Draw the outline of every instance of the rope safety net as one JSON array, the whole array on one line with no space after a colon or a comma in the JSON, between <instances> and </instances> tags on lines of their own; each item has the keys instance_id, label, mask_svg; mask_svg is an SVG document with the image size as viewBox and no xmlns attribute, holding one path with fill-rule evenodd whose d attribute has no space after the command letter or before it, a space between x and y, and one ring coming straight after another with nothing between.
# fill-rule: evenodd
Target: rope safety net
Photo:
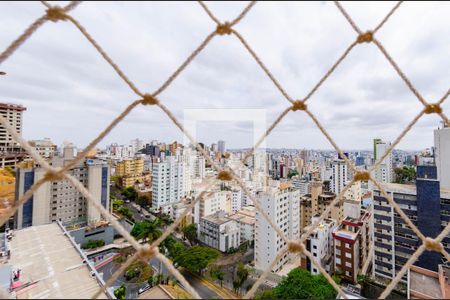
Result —
<instances>
[{"instance_id":1,"label":"rope safety net","mask_svg":"<svg viewBox=\"0 0 450 300\"><path fill-rule=\"evenodd\" d=\"M198 1L200 5L213 22L212 31L163 84L151 93L142 92L77 20L70 14L82 1L73 1L63 7L51 5L45 1L41 1L45 8L45 13L34 22L0 54L0 65L4 62L43 25L48 21L72 23L137 96L137 100L132 101L95 139L68 164L62 168L55 168L49 165L15 130L1 114L0 123L37 163L46 170L46 175L31 186L6 213L0 215L0 224L3 225L32 195L45 181L68 180L136 250L135 254L129 257L111 277L92 297L96 298L103 292L137 259L147 261L153 257L158 258L193 297L200 298L198 294L166 257L157 250L160 243L171 234L195 205L199 201L204 197L209 188L217 181L234 181L254 204L257 211L266 219L286 245L245 295L244 298L252 298L258 288L263 282L277 262L288 252L301 253L310 259L327 280L342 297L347 298L340 287L306 248L305 242L314 229L327 217L332 207L340 201L347 190L357 181L371 181L405 222L422 241L421 245L408 260L379 297L385 299L395 287L410 267L425 250L439 252L450 262L450 255L444 248L441 242L450 232L450 222L436 238L425 237L378 181L370 175L376 169L424 114L437 114L450 127L449 120L441 107L449 95L450 89L436 102L428 102L419 92L376 37L377 31L382 27L401 5L402 1L397 2L376 27L371 30L362 31L339 2L335 1L335 6L355 31L355 39L309 92L302 98L291 97L240 33L233 27L243 20L256 3L256 1L249 2L238 16L231 21L221 21L211 11L205 3ZM249 53L283 96L289 103L285 109L245 156L243 161L252 156L258 147L287 114L304 112L313 122L344 160L347 165L355 174L352 179L328 206L320 216L298 240L289 240L282 230L274 223L232 168L219 166L194 139L175 116L158 98L209 43L214 38L236 38ZM104 207L96 202L93 197L80 181L66 172L80 161L118 124L138 105L154 106L159 108L183 133L218 173L217 178L209 183L200 194L164 232L162 236L149 245L140 245ZM315 115L308 108L307 103L353 49L363 43L371 43L379 50L421 104L423 108L394 141L383 155L367 170L358 169L345 155ZM373 245L361 272L366 273L373 253Z\"/></svg>"}]
</instances>

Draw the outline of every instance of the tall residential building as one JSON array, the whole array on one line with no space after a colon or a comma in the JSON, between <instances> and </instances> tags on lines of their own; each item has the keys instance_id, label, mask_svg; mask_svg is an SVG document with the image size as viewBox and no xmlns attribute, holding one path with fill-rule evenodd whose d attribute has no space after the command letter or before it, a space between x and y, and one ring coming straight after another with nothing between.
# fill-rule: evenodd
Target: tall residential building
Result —
<instances>
[{"instance_id":1,"label":"tall residential building","mask_svg":"<svg viewBox=\"0 0 450 300\"><path fill-rule=\"evenodd\" d=\"M394 181L394 177L393 162L392 153L390 153L382 162L378 168L374 171L375 178L378 182L383 183L389 183ZM380 159L386 152L391 145L391 142L385 142L380 139L374 139L374 163Z\"/></svg>"},{"instance_id":2,"label":"tall residential building","mask_svg":"<svg viewBox=\"0 0 450 300\"><path fill-rule=\"evenodd\" d=\"M0 124L0 168L9 167L15 169L18 163L24 160L28 155L22 150L20 146L7 131L5 127ZM26 108L20 105L5 103L0 103L0 113L19 134L23 133L22 132L22 115Z\"/></svg>"},{"instance_id":3,"label":"tall residential building","mask_svg":"<svg viewBox=\"0 0 450 300\"><path fill-rule=\"evenodd\" d=\"M232 198L232 212L234 213L238 211L243 207L242 198L242 191L240 187L239 186L235 186L231 188Z\"/></svg>"},{"instance_id":4,"label":"tall residential building","mask_svg":"<svg viewBox=\"0 0 450 300\"><path fill-rule=\"evenodd\" d=\"M67 180L59 181L47 181L34 193L32 197L19 208L16 217L16 226L18 229L31 226L47 224L52 222L59 221L64 223L77 222L94 222L100 220L101 216L92 203L86 200L82 194ZM89 190L95 201L107 209L109 209L109 186L110 168L106 163L90 159L85 159L67 172L76 178ZM35 168L18 168L16 172L16 201L36 182L46 175L46 170L40 167ZM74 158L74 152L72 147L65 147L63 157L53 157L52 162L52 167L62 167Z\"/></svg>"},{"instance_id":5,"label":"tall residential building","mask_svg":"<svg viewBox=\"0 0 450 300\"><path fill-rule=\"evenodd\" d=\"M441 188L450 189L450 127L442 124L442 127L434 131L435 156L435 160L437 169L437 178L440 182Z\"/></svg>"},{"instance_id":6,"label":"tall residential building","mask_svg":"<svg viewBox=\"0 0 450 300\"><path fill-rule=\"evenodd\" d=\"M312 253L312 254L324 269L329 273L333 273L334 267L334 248L333 237L332 233L336 228L337 225L335 220L326 218L317 225L311 234L306 241L306 249ZM319 275L320 272L317 267L311 261L308 257L301 255L301 261L300 267L309 271L314 275ZM320 217L319 214L313 218L313 222ZM308 226L305 231L309 230Z\"/></svg>"},{"instance_id":7,"label":"tall residential building","mask_svg":"<svg viewBox=\"0 0 450 300\"><path fill-rule=\"evenodd\" d=\"M368 257L371 241L371 214L365 210L358 212L358 217L346 217L339 226L333 233L334 241L334 265L335 271L341 271L345 279L353 283L357 283L357 276L362 268Z\"/></svg>"},{"instance_id":8,"label":"tall residential building","mask_svg":"<svg viewBox=\"0 0 450 300\"><path fill-rule=\"evenodd\" d=\"M198 224L201 218L215 213L219 211L223 211L227 214L232 214L232 193L229 191L224 191L217 190L205 194L203 198L197 202L194 208L194 222Z\"/></svg>"},{"instance_id":9,"label":"tall residential building","mask_svg":"<svg viewBox=\"0 0 450 300\"><path fill-rule=\"evenodd\" d=\"M385 190L402 209L405 213L425 236L435 238L450 221L450 189L441 189L437 176L437 167L429 166L417 166L417 174L416 185L394 184L382 184ZM379 190L375 189L373 193L374 215L374 246L373 271L374 275L392 279L407 261L407 260L422 243L416 235L396 212ZM441 253L425 251L419 258L415 264L426 269L437 271L438 264L443 263ZM450 235L443 239L442 243L446 251L450 252ZM402 279L406 282L406 276Z\"/></svg>"},{"instance_id":10,"label":"tall residential building","mask_svg":"<svg viewBox=\"0 0 450 300\"><path fill-rule=\"evenodd\" d=\"M117 163L115 175L120 177L121 187L128 187L133 186L137 183L142 183L144 180L143 172L144 170L144 159L127 159Z\"/></svg>"},{"instance_id":11,"label":"tall residential building","mask_svg":"<svg viewBox=\"0 0 450 300\"><path fill-rule=\"evenodd\" d=\"M344 160L340 159L339 159L332 161L332 166L331 187L331 192L338 194L343 190L346 184L349 180L348 175L348 171L347 166Z\"/></svg>"},{"instance_id":12,"label":"tall residential building","mask_svg":"<svg viewBox=\"0 0 450 300\"><path fill-rule=\"evenodd\" d=\"M218 152L223 153L221 154L225 153L226 149L225 145L225 141L221 140L219 140L218 143Z\"/></svg>"},{"instance_id":13,"label":"tall residential building","mask_svg":"<svg viewBox=\"0 0 450 300\"><path fill-rule=\"evenodd\" d=\"M131 145L135 153L136 153L144 148L144 141L139 139L140 138L137 138L130 141L130 145Z\"/></svg>"},{"instance_id":14,"label":"tall residential building","mask_svg":"<svg viewBox=\"0 0 450 300\"><path fill-rule=\"evenodd\" d=\"M300 238L299 205L299 191L287 186L278 186L280 187L269 186L265 190L257 192L257 198L262 208L276 225L283 231L289 240L296 240ZM260 270L265 270L277 256L280 250L287 245L271 226L261 213L256 212L255 235L255 267ZM297 256L291 253L286 253L275 265L272 271L279 272L285 265L293 260Z\"/></svg>"},{"instance_id":15,"label":"tall residential building","mask_svg":"<svg viewBox=\"0 0 450 300\"><path fill-rule=\"evenodd\" d=\"M150 144L146 144L145 146L144 153L147 155L158 157L160 156L160 147L156 145Z\"/></svg>"},{"instance_id":16,"label":"tall residential building","mask_svg":"<svg viewBox=\"0 0 450 300\"><path fill-rule=\"evenodd\" d=\"M336 194L329 192L323 191L323 184L319 181L311 181L310 184L311 193L306 194L300 197L300 220L302 229L311 224L313 217L317 215L321 215L335 198L336 198ZM327 217L335 220L339 223L343 218L343 202L342 200L332 207L330 212Z\"/></svg>"},{"instance_id":17,"label":"tall residential building","mask_svg":"<svg viewBox=\"0 0 450 300\"><path fill-rule=\"evenodd\" d=\"M155 209L165 208L162 210L171 215L171 205L180 201L185 196L184 185L184 167L183 163L175 159L175 157L170 156L165 159L167 160L153 164L152 173L152 207Z\"/></svg>"},{"instance_id":18,"label":"tall residential building","mask_svg":"<svg viewBox=\"0 0 450 300\"><path fill-rule=\"evenodd\" d=\"M30 145L34 148L39 155L47 159L53 157L57 149L57 145L55 145L49 138L45 138L42 140L32 140L28 141Z\"/></svg>"}]
</instances>

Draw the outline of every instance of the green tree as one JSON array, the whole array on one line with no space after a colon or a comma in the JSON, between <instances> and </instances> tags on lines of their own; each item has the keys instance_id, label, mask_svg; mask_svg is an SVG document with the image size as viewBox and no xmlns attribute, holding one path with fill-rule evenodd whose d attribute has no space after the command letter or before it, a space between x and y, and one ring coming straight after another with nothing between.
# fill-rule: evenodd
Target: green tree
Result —
<instances>
[{"instance_id":1,"label":"green tree","mask_svg":"<svg viewBox=\"0 0 450 300\"><path fill-rule=\"evenodd\" d=\"M182 252L179 256L175 258L175 262L181 266L192 272L200 274L210 263L217 259L220 255L219 251L211 248L199 246L195 246Z\"/></svg>"},{"instance_id":2,"label":"green tree","mask_svg":"<svg viewBox=\"0 0 450 300\"><path fill-rule=\"evenodd\" d=\"M220 268L216 266L212 266L209 270L210 277L214 280L219 280L222 287L225 273Z\"/></svg>"},{"instance_id":3,"label":"green tree","mask_svg":"<svg viewBox=\"0 0 450 300\"><path fill-rule=\"evenodd\" d=\"M173 223L173 221L171 217L167 214L162 213L157 217L159 218L162 225L163 226L167 226Z\"/></svg>"},{"instance_id":4,"label":"green tree","mask_svg":"<svg viewBox=\"0 0 450 300\"><path fill-rule=\"evenodd\" d=\"M123 189L122 194L125 198L131 201L136 201L137 197L137 191L132 187L125 187L127 188Z\"/></svg>"},{"instance_id":5,"label":"green tree","mask_svg":"<svg viewBox=\"0 0 450 300\"><path fill-rule=\"evenodd\" d=\"M182 232L185 239L186 238L189 242L191 246L195 245L197 240L197 225L193 223L182 228Z\"/></svg>"},{"instance_id":6,"label":"green tree","mask_svg":"<svg viewBox=\"0 0 450 300\"><path fill-rule=\"evenodd\" d=\"M114 295L115 295L117 299L126 299L126 287L123 283L121 286L114 291Z\"/></svg>"},{"instance_id":7,"label":"green tree","mask_svg":"<svg viewBox=\"0 0 450 300\"><path fill-rule=\"evenodd\" d=\"M258 300L275 299L274 292L273 294L273 289L267 289L269 290L264 290L260 292L257 293L254 297L254 299Z\"/></svg>"},{"instance_id":8,"label":"green tree","mask_svg":"<svg viewBox=\"0 0 450 300\"><path fill-rule=\"evenodd\" d=\"M290 180L293 176L299 175L297 171L298 170L290 170L288 176Z\"/></svg>"},{"instance_id":9,"label":"green tree","mask_svg":"<svg viewBox=\"0 0 450 300\"><path fill-rule=\"evenodd\" d=\"M136 203L142 207L144 207L148 205L148 197L146 196L144 196L140 195L142 196L137 196L136 201Z\"/></svg>"},{"instance_id":10,"label":"green tree","mask_svg":"<svg viewBox=\"0 0 450 300\"><path fill-rule=\"evenodd\" d=\"M130 220L134 219L133 218L133 215L131 211L128 207L122 206L121 206L117 208L116 212Z\"/></svg>"},{"instance_id":11,"label":"green tree","mask_svg":"<svg viewBox=\"0 0 450 300\"><path fill-rule=\"evenodd\" d=\"M138 240L143 239L149 243L153 242L154 241L159 238L162 234L161 227L161 225L158 219L154 219L156 220L145 220L140 222L136 222L131 231L130 234Z\"/></svg>"},{"instance_id":12,"label":"green tree","mask_svg":"<svg viewBox=\"0 0 450 300\"><path fill-rule=\"evenodd\" d=\"M249 274L249 272L248 270L243 263L239 263L237 267L236 276L233 281L233 286L237 292L241 288L243 284L247 279Z\"/></svg>"},{"instance_id":13,"label":"green tree","mask_svg":"<svg viewBox=\"0 0 450 300\"><path fill-rule=\"evenodd\" d=\"M119 208L123 206L124 202L123 200L114 199L113 201L112 199L112 203L113 211L117 211Z\"/></svg>"},{"instance_id":14,"label":"green tree","mask_svg":"<svg viewBox=\"0 0 450 300\"><path fill-rule=\"evenodd\" d=\"M90 239L92 240L88 240L88 242L82 245L81 248L84 249L92 249L100 247L105 245L105 244L104 240L100 240Z\"/></svg>"},{"instance_id":15,"label":"green tree","mask_svg":"<svg viewBox=\"0 0 450 300\"><path fill-rule=\"evenodd\" d=\"M311 275L311 273L303 269L297 268L288 273L287 277L282 280L272 291L273 298L280 299L330 299L335 298L336 292L323 275Z\"/></svg>"},{"instance_id":16,"label":"green tree","mask_svg":"<svg viewBox=\"0 0 450 300\"><path fill-rule=\"evenodd\" d=\"M416 169L413 167L403 166L403 168L396 168L394 169L395 177L395 182L398 183L405 184L403 183L413 182L416 178Z\"/></svg>"}]
</instances>

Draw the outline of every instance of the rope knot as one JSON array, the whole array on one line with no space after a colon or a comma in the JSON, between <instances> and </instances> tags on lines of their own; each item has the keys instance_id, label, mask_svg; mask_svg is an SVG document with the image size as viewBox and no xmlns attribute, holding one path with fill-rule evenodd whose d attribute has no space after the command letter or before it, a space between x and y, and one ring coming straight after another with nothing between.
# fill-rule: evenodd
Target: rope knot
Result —
<instances>
[{"instance_id":1,"label":"rope knot","mask_svg":"<svg viewBox=\"0 0 450 300\"><path fill-rule=\"evenodd\" d=\"M47 181L60 181L64 179L64 176L62 172L58 170L50 170L52 171L47 171L44 176L44 179Z\"/></svg>"},{"instance_id":2,"label":"rope knot","mask_svg":"<svg viewBox=\"0 0 450 300\"><path fill-rule=\"evenodd\" d=\"M355 181L366 181L370 180L370 174L366 171L357 171L355 175L354 176Z\"/></svg>"},{"instance_id":3,"label":"rope knot","mask_svg":"<svg viewBox=\"0 0 450 300\"><path fill-rule=\"evenodd\" d=\"M299 252L303 252L304 250L304 244L299 242L293 241L289 241L288 244L288 248L289 252L294 252L292 253Z\"/></svg>"},{"instance_id":4,"label":"rope knot","mask_svg":"<svg viewBox=\"0 0 450 300\"><path fill-rule=\"evenodd\" d=\"M47 15L46 18L51 21L54 22L56 22L60 20L64 21L67 20L68 17L65 11L62 7L58 6L54 6L52 7L47 9L46 11Z\"/></svg>"},{"instance_id":5,"label":"rope knot","mask_svg":"<svg viewBox=\"0 0 450 300\"><path fill-rule=\"evenodd\" d=\"M218 24L216 29L216 33L220 35L224 35L226 34L230 35L232 33L231 24L228 22L226 22L222 24Z\"/></svg>"},{"instance_id":6,"label":"rope knot","mask_svg":"<svg viewBox=\"0 0 450 300\"><path fill-rule=\"evenodd\" d=\"M366 31L368 32L362 33L358 36L357 41L359 43L365 43L363 42L369 43L373 41L373 33L370 31Z\"/></svg>"},{"instance_id":7,"label":"rope knot","mask_svg":"<svg viewBox=\"0 0 450 300\"><path fill-rule=\"evenodd\" d=\"M157 247L152 247L149 245L144 245L139 249L137 254L139 259L143 261L146 261L147 259L156 255L158 250Z\"/></svg>"},{"instance_id":8,"label":"rope knot","mask_svg":"<svg viewBox=\"0 0 450 300\"><path fill-rule=\"evenodd\" d=\"M424 111L426 114L437 113L442 113L442 108L438 105L440 104L427 104Z\"/></svg>"},{"instance_id":9,"label":"rope knot","mask_svg":"<svg viewBox=\"0 0 450 300\"><path fill-rule=\"evenodd\" d=\"M301 110L306 110L307 106L304 101L300 100L296 100L296 102L295 100L291 109L294 111Z\"/></svg>"},{"instance_id":10,"label":"rope knot","mask_svg":"<svg viewBox=\"0 0 450 300\"><path fill-rule=\"evenodd\" d=\"M217 177L217 179L225 181L229 181L232 180L232 176L231 175L228 171L227 171L224 170L220 171Z\"/></svg>"},{"instance_id":11,"label":"rope knot","mask_svg":"<svg viewBox=\"0 0 450 300\"><path fill-rule=\"evenodd\" d=\"M433 239L429 237L426 237L425 242L425 246L428 251L432 251L441 252L443 249L443 245L439 242L438 242Z\"/></svg>"},{"instance_id":12,"label":"rope knot","mask_svg":"<svg viewBox=\"0 0 450 300\"><path fill-rule=\"evenodd\" d=\"M145 105L155 105L159 103L158 99L153 96L154 95L149 94L145 94L143 95L142 104Z\"/></svg>"}]
</instances>

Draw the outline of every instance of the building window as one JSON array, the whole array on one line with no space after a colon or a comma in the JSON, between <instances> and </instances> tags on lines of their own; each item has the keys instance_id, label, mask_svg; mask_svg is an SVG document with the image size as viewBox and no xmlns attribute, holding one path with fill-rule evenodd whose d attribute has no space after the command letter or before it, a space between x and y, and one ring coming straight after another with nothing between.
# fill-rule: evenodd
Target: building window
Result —
<instances>
[{"instance_id":1,"label":"building window","mask_svg":"<svg viewBox=\"0 0 450 300\"><path fill-rule=\"evenodd\" d=\"M352 258L352 254L347 252L345 253L345 257L350 258Z\"/></svg>"},{"instance_id":2,"label":"building window","mask_svg":"<svg viewBox=\"0 0 450 300\"><path fill-rule=\"evenodd\" d=\"M345 266L348 267L352 267L352 264L349 262L345 262Z\"/></svg>"}]
</instances>

